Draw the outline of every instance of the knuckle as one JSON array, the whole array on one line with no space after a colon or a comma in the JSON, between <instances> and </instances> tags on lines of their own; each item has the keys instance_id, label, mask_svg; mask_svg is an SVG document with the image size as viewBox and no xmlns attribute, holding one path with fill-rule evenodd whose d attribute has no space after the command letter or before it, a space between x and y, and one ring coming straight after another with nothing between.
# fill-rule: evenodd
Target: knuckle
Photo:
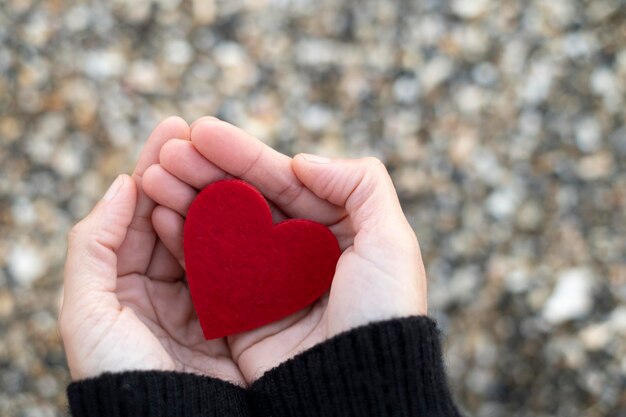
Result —
<instances>
[{"instance_id":1,"label":"knuckle","mask_svg":"<svg viewBox=\"0 0 626 417\"><path fill-rule=\"evenodd\" d=\"M276 203L280 206L285 207L290 206L299 196L302 192L303 188L300 184L294 181L287 181L281 188L276 195L274 199Z\"/></svg>"},{"instance_id":2,"label":"knuckle","mask_svg":"<svg viewBox=\"0 0 626 417\"><path fill-rule=\"evenodd\" d=\"M68 250L75 250L78 248L88 248L93 240L97 238L97 234L90 222L85 218L74 225L69 231L67 240Z\"/></svg>"},{"instance_id":3,"label":"knuckle","mask_svg":"<svg viewBox=\"0 0 626 417\"><path fill-rule=\"evenodd\" d=\"M160 164L156 163L149 165L145 170L142 177L144 180L147 177L157 176L160 174L163 169Z\"/></svg>"},{"instance_id":4,"label":"knuckle","mask_svg":"<svg viewBox=\"0 0 626 417\"><path fill-rule=\"evenodd\" d=\"M162 171L163 169L160 164L152 164L145 170L142 176L142 186L144 191L149 195L155 191L153 190L159 186L156 184L160 184L162 179Z\"/></svg>"},{"instance_id":5,"label":"knuckle","mask_svg":"<svg viewBox=\"0 0 626 417\"><path fill-rule=\"evenodd\" d=\"M386 168L383 162L379 159L375 157L369 157L365 159L364 164L365 168L363 174L364 178L363 181L373 187L380 183L385 181L389 176Z\"/></svg>"},{"instance_id":6,"label":"knuckle","mask_svg":"<svg viewBox=\"0 0 626 417\"><path fill-rule=\"evenodd\" d=\"M170 139L162 146L159 155L159 163L163 164L163 163L167 164L172 161L180 160L183 156L182 144L186 144L188 141L183 141L176 139ZM189 142L190 146L192 144Z\"/></svg>"},{"instance_id":7,"label":"knuckle","mask_svg":"<svg viewBox=\"0 0 626 417\"><path fill-rule=\"evenodd\" d=\"M365 168L365 173L374 178L372 179L378 180L388 176L387 170L383 162L379 159L375 157L367 157L363 159L363 164Z\"/></svg>"},{"instance_id":8,"label":"knuckle","mask_svg":"<svg viewBox=\"0 0 626 417\"><path fill-rule=\"evenodd\" d=\"M74 225L70 230L68 234L68 243L71 245L79 241L83 235L84 234L85 224L84 220L82 220Z\"/></svg>"},{"instance_id":9,"label":"knuckle","mask_svg":"<svg viewBox=\"0 0 626 417\"><path fill-rule=\"evenodd\" d=\"M319 185L318 186L319 189L318 194L322 199L328 199L337 194L339 189L342 187L338 186L336 178L329 172L321 172L318 176L317 180Z\"/></svg>"}]
</instances>

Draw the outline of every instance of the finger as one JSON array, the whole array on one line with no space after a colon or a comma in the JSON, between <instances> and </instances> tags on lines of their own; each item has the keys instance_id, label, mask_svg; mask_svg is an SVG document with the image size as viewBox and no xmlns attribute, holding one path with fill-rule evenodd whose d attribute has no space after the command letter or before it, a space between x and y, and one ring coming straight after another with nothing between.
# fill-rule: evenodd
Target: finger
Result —
<instances>
[{"instance_id":1,"label":"finger","mask_svg":"<svg viewBox=\"0 0 626 417\"><path fill-rule=\"evenodd\" d=\"M331 294L348 294L358 288L369 288L359 292L361 298L351 306L349 299L341 308L333 305L339 315L345 315L344 307L355 320L347 320L343 324L329 329L329 334L334 334L371 321L400 316L427 314L427 291L426 276L417 239L402 211L394 186L383 164L375 158L352 160L334 160L308 155L297 155L294 159L293 167L298 178L318 196L338 205L345 207L355 232L353 246L344 251L337 266L336 277L342 277L333 281Z\"/></svg>"},{"instance_id":2,"label":"finger","mask_svg":"<svg viewBox=\"0 0 626 417\"><path fill-rule=\"evenodd\" d=\"M205 116L201 117L196 120L191 124L190 129L193 129L196 125L205 121L220 121L220 119L216 117L212 116Z\"/></svg>"},{"instance_id":3,"label":"finger","mask_svg":"<svg viewBox=\"0 0 626 417\"><path fill-rule=\"evenodd\" d=\"M166 143L161 150L160 157L160 163L163 168L184 182L197 189L201 189L213 182L233 177L224 172L221 168L216 166L199 153L190 141L182 140L171 140Z\"/></svg>"},{"instance_id":4,"label":"finger","mask_svg":"<svg viewBox=\"0 0 626 417\"><path fill-rule=\"evenodd\" d=\"M302 185L292 170L290 158L276 151L234 126L224 122L207 120L198 122L191 131L191 140L196 149L208 160L229 174L242 179L252 184L268 199L272 201L284 212L290 217L307 218L330 226L344 217L345 213L343 209L319 198Z\"/></svg>"},{"instance_id":5,"label":"finger","mask_svg":"<svg viewBox=\"0 0 626 417\"><path fill-rule=\"evenodd\" d=\"M185 262L184 263L183 240L184 218L177 212L169 208L162 206L157 206L154 210L152 216L152 221L156 232L160 240L172 255L177 259L179 264L184 268Z\"/></svg>"},{"instance_id":6,"label":"finger","mask_svg":"<svg viewBox=\"0 0 626 417\"><path fill-rule=\"evenodd\" d=\"M167 142L160 151L160 164L163 169L181 181L198 190L202 189L213 182L233 177L209 161L197 151L191 142L183 140L174 139ZM144 176L144 183L149 195L159 204L172 208L185 216L192 198L173 198L167 194L170 187L164 185L164 173L149 168ZM275 203L268 201L274 222L276 223L287 218L284 212L277 207Z\"/></svg>"},{"instance_id":7,"label":"finger","mask_svg":"<svg viewBox=\"0 0 626 417\"><path fill-rule=\"evenodd\" d=\"M162 243L168 250L178 261L184 269L183 233L185 218L178 212L170 208L158 205L154 210L152 216L152 221L157 235ZM270 203L270 208L272 212L274 222L277 223L285 219L284 214Z\"/></svg>"},{"instance_id":8,"label":"finger","mask_svg":"<svg viewBox=\"0 0 626 417\"><path fill-rule=\"evenodd\" d=\"M176 116L172 116L161 122L153 131L146 142L137 162L134 174L141 176L146 169L158 162L159 153L163 145L170 139L177 139L190 140L190 128L184 119Z\"/></svg>"},{"instance_id":9,"label":"finger","mask_svg":"<svg viewBox=\"0 0 626 417\"><path fill-rule=\"evenodd\" d=\"M369 158L353 160L333 160L317 156L300 154L295 157L293 163L294 172L302 182L306 186L320 198L338 206L344 207L351 221L358 238L359 233L364 232L363 236L373 239L382 239L377 245L378 247L388 241L393 242L393 246L415 240L414 234L403 213L393 184L383 164L375 158Z\"/></svg>"},{"instance_id":10,"label":"finger","mask_svg":"<svg viewBox=\"0 0 626 417\"><path fill-rule=\"evenodd\" d=\"M154 280L170 282L174 282L182 280L184 276L184 271L179 261L167 248L161 240L158 240L155 246L150 264L147 271L147 276Z\"/></svg>"},{"instance_id":11,"label":"finger","mask_svg":"<svg viewBox=\"0 0 626 417\"><path fill-rule=\"evenodd\" d=\"M181 215L186 216L189 206L197 194L196 189L176 177L167 171L159 164L155 164L148 168L145 173L143 180L144 190L148 196L158 204L169 208L175 211Z\"/></svg>"},{"instance_id":12,"label":"finger","mask_svg":"<svg viewBox=\"0 0 626 417\"><path fill-rule=\"evenodd\" d=\"M184 269L185 266L183 244L183 234L185 218L176 210L159 204L153 211L152 216L152 222L156 233L160 241ZM278 209L274 205L270 203L270 209L275 223L279 222L285 219L285 215Z\"/></svg>"},{"instance_id":13,"label":"finger","mask_svg":"<svg viewBox=\"0 0 626 417\"><path fill-rule=\"evenodd\" d=\"M142 178L145 171L149 166L158 163L159 153L161 148L165 142L173 138L188 139L190 134L189 127L185 121L178 117L170 117L159 124L151 134L143 149L132 177L137 187L138 196L136 209L125 240L119 250L118 255L118 271L121 276L134 272L144 274L149 265L156 238L150 219L150 216L155 204L145 193L142 186Z\"/></svg>"},{"instance_id":14,"label":"finger","mask_svg":"<svg viewBox=\"0 0 626 417\"><path fill-rule=\"evenodd\" d=\"M128 175L121 175L115 181L104 196L89 214L72 229L69 236L67 261L65 267L64 298L64 306L97 301L101 305L118 306L115 294L117 278L117 252L127 236L127 229L132 220L137 200L137 192L135 182Z\"/></svg>"}]
</instances>

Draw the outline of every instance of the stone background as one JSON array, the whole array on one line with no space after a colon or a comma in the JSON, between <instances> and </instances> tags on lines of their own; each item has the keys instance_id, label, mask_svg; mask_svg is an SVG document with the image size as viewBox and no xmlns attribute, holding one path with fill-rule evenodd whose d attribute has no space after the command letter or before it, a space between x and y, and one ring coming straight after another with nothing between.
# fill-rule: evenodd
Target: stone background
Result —
<instances>
[{"instance_id":1,"label":"stone background","mask_svg":"<svg viewBox=\"0 0 626 417\"><path fill-rule=\"evenodd\" d=\"M189 121L210 113L241 126L289 155L302 151L338 156L376 155L387 163L422 247L430 279L431 310L444 329L449 372L457 399L474 416L626 416L626 92L626 2L615 0L397 0L250 0L70 1L0 0L0 416L63 416L66 407L64 391L68 378L55 324L68 228L87 212L117 174L130 171L137 152L153 126L166 115L179 114Z\"/></svg>"}]
</instances>

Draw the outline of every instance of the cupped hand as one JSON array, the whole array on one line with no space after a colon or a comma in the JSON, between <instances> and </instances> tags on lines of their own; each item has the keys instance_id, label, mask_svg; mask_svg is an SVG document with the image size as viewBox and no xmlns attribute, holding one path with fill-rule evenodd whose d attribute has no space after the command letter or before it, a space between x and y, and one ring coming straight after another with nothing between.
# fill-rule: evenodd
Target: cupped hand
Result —
<instances>
[{"instance_id":1,"label":"cupped hand","mask_svg":"<svg viewBox=\"0 0 626 417\"><path fill-rule=\"evenodd\" d=\"M200 190L214 181L234 177L243 179L258 188L269 201L275 222L290 218L307 218L327 225L337 238L343 252L338 263L330 291L314 304L284 319L254 330L227 337L231 353L247 383L251 383L265 372L297 354L337 334L368 323L396 317L426 314L426 278L417 240L402 211L392 182L383 164L374 158L351 160L333 160L310 155L298 155L293 159L279 153L234 126L207 116L191 125L190 141L183 138L169 141L161 149L160 164L149 167L144 175L144 187L148 195L158 204L152 215L153 224L162 242L184 268L182 233L185 216L192 201Z\"/></svg>"},{"instance_id":2,"label":"cupped hand","mask_svg":"<svg viewBox=\"0 0 626 417\"><path fill-rule=\"evenodd\" d=\"M184 269L156 234L150 217L156 204L144 193L143 178L146 169L157 162L163 144L172 139L189 140L190 129L186 122L179 118L168 118L156 128L146 143L132 176L119 176L90 214L73 228L70 234L65 272L64 295L59 320L59 325L73 381L95 376L102 373L132 370L162 370L190 372L215 377L245 386L245 381L231 357L228 345L224 339L208 341L204 338L184 280ZM177 188L170 191L176 195Z\"/></svg>"}]
</instances>

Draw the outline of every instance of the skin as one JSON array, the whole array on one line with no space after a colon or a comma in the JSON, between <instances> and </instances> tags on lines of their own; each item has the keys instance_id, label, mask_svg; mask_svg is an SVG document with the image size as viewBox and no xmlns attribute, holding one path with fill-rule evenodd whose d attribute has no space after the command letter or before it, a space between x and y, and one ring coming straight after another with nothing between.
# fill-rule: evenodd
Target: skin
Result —
<instances>
[{"instance_id":1,"label":"skin","mask_svg":"<svg viewBox=\"0 0 626 417\"><path fill-rule=\"evenodd\" d=\"M188 128L181 119L168 119L156 128L145 146L132 179L126 177L113 200L102 200L71 232L65 280L65 297L60 318L60 325L72 378L80 379L108 372L136 369L176 370L216 377L245 387L267 371L299 353L340 333L371 322L397 317L426 314L426 278L417 240L402 211L393 185L384 165L374 158L351 160L334 160L301 154L292 159L275 151L236 127L211 117L198 119ZM205 342L184 281L183 224L188 208L198 191L212 182L231 177L241 178L258 188L269 200L275 222L288 218L307 218L327 225L336 236L343 251L329 292L314 304L284 319L251 331Z\"/></svg>"}]
</instances>

